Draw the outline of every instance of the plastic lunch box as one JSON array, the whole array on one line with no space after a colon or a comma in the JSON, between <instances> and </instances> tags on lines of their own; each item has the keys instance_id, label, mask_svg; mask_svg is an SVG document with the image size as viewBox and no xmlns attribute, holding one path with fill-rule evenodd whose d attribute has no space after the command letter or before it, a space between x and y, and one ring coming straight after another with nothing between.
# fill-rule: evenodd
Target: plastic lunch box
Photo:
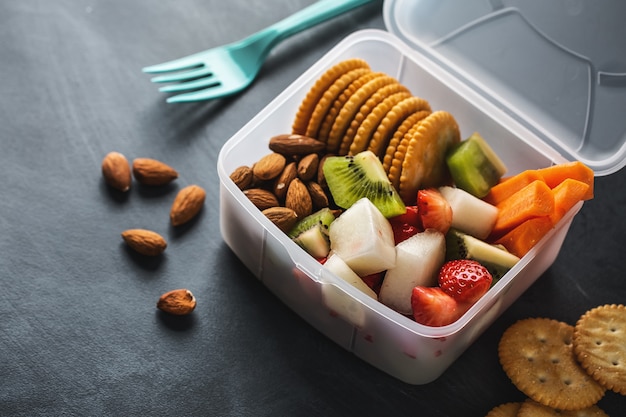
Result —
<instances>
[{"instance_id":1,"label":"plastic lunch box","mask_svg":"<svg viewBox=\"0 0 626 417\"><path fill-rule=\"evenodd\" d=\"M457 119L463 138L476 131L486 138L506 163L510 173L578 159L592 167L597 174L607 175L625 166L626 121L616 113L626 108L626 64L619 40L626 39L626 27L619 21L626 13L626 4L617 0L603 3L604 8L577 1L557 2L473 0L441 1L396 0L384 2L384 20L389 31L365 30L349 35L288 87L230 139L220 151L217 167L220 178L220 224L224 241L255 276L283 302L323 334L368 363L409 384L424 384L435 380L513 302L554 262L575 214L582 208L582 202L572 209L559 224L457 322L441 328L423 326L377 302L326 270L265 218L228 177L237 166L252 164L269 151L267 143L273 135L289 133L297 107L315 80L334 63L353 57L364 58L373 69L394 76L415 94L428 100L432 108L447 110ZM610 37L596 28L609 30Z\"/></svg>"}]
</instances>

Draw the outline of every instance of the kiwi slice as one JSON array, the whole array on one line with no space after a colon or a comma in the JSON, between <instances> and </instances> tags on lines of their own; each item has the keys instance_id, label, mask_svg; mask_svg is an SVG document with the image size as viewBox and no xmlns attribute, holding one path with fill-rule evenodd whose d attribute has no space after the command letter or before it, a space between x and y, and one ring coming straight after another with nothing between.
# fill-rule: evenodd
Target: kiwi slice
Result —
<instances>
[{"instance_id":1,"label":"kiwi slice","mask_svg":"<svg viewBox=\"0 0 626 417\"><path fill-rule=\"evenodd\" d=\"M446 233L446 260L461 259L471 259L479 262L488 269L492 276L494 283L503 276L519 261L518 257L505 250L501 245L492 245L475 237L452 228Z\"/></svg>"},{"instance_id":2,"label":"kiwi slice","mask_svg":"<svg viewBox=\"0 0 626 417\"><path fill-rule=\"evenodd\" d=\"M493 185L497 184L506 171L506 166L485 140L477 133L473 133L469 138L461 142L452 148L446 157L446 162L454 182L456 186L480 198L485 197Z\"/></svg>"},{"instance_id":3,"label":"kiwi slice","mask_svg":"<svg viewBox=\"0 0 626 417\"><path fill-rule=\"evenodd\" d=\"M328 208L323 208L301 219L288 233L288 236L315 258L321 258L326 256L330 249L330 244L328 234L329 225L336 219L334 213Z\"/></svg>"},{"instance_id":4,"label":"kiwi slice","mask_svg":"<svg viewBox=\"0 0 626 417\"><path fill-rule=\"evenodd\" d=\"M386 218L393 217L405 213L406 207L396 190L390 182L379 159L372 151L367 150L354 155L329 157L324 161L323 171L329 190L335 203L340 207L347 209L362 198L368 198Z\"/></svg>"},{"instance_id":5,"label":"kiwi slice","mask_svg":"<svg viewBox=\"0 0 626 417\"><path fill-rule=\"evenodd\" d=\"M320 227L325 234L328 234L328 229L330 225L335 219L335 215L329 208L325 207L303 218L296 223L292 229L288 232L288 236L293 239L300 235L302 233L314 227Z\"/></svg>"}]
</instances>

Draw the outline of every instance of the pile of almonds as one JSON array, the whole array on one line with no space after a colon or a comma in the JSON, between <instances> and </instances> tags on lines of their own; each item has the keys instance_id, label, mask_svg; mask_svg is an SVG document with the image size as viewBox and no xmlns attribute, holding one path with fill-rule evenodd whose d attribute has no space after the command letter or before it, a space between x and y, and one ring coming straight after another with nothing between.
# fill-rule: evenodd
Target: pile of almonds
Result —
<instances>
[{"instance_id":1,"label":"pile of almonds","mask_svg":"<svg viewBox=\"0 0 626 417\"><path fill-rule=\"evenodd\" d=\"M122 192L129 192L133 176L140 184L148 186L163 186L178 178L178 173L175 169L160 161L148 158L137 158L133 160L132 168L125 156L118 152L109 152L102 161L102 174L106 183L111 187ZM172 226L179 226L188 222L196 216L203 207L206 195L205 189L197 185L189 185L180 190L172 203L169 215ZM128 229L121 233L123 239L130 248L145 256L157 256L162 254L168 245L166 241L159 233L146 229ZM185 315L191 313L196 305L196 299L188 289L178 289L162 294L157 303L157 308L168 313L176 315Z\"/></svg>"},{"instance_id":2,"label":"pile of almonds","mask_svg":"<svg viewBox=\"0 0 626 417\"><path fill-rule=\"evenodd\" d=\"M283 134L271 138L269 142L269 148L272 152L264 156L251 166L241 166L235 169L230 175L231 180L242 190L249 200L283 231L287 232L294 226L297 221L322 208L329 206L330 196L326 188L322 169L323 161L326 156L324 143L312 138L296 134Z\"/></svg>"}]
</instances>

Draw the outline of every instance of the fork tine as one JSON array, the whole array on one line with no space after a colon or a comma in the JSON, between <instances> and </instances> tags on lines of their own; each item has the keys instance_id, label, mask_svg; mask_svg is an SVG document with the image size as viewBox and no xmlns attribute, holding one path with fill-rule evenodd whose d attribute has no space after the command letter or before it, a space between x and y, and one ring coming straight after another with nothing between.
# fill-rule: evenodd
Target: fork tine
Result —
<instances>
[{"instance_id":1,"label":"fork tine","mask_svg":"<svg viewBox=\"0 0 626 417\"><path fill-rule=\"evenodd\" d=\"M159 73L175 71L179 71L188 69L192 69L199 66L203 65L202 60L197 56L200 54L195 54L189 56L155 65L145 67L141 70L146 73Z\"/></svg>"},{"instance_id":2,"label":"fork tine","mask_svg":"<svg viewBox=\"0 0 626 417\"><path fill-rule=\"evenodd\" d=\"M215 77L209 77L192 81L179 83L177 84L166 85L160 88L159 87L159 91L167 93L174 92L178 92L192 90L206 87L210 87L221 83Z\"/></svg>"},{"instance_id":3,"label":"fork tine","mask_svg":"<svg viewBox=\"0 0 626 417\"><path fill-rule=\"evenodd\" d=\"M176 103L193 102L213 99L227 96L236 93L243 88L232 89L227 87L222 84L219 84L212 87L205 88L205 89L187 93L177 95L167 98L167 103Z\"/></svg>"},{"instance_id":4,"label":"fork tine","mask_svg":"<svg viewBox=\"0 0 626 417\"><path fill-rule=\"evenodd\" d=\"M206 67L203 67L198 69L157 76L152 78L151 81L155 83L159 83L178 82L201 77L212 75L212 70Z\"/></svg>"}]
</instances>

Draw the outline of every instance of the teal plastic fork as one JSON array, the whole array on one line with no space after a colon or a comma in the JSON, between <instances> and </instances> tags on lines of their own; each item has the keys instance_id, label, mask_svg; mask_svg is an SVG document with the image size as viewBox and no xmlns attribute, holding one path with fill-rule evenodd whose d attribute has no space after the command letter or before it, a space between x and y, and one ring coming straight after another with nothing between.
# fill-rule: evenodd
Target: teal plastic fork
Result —
<instances>
[{"instance_id":1,"label":"teal plastic fork","mask_svg":"<svg viewBox=\"0 0 626 417\"><path fill-rule=\"evenodd\" d=\"M172 83L160 88L159 91L167 93L182 93L167 98L166 102L190 102L206 100L227 96L241 91L250 85L257 75L271 49L280 42L288 37L338 15L376 0L321 0L288 17L239 41L204 51L171 61L143 68L143 72L153 74L163 74L152 78L151 81L157 83Z\"/></svg>"}]
</instances>

